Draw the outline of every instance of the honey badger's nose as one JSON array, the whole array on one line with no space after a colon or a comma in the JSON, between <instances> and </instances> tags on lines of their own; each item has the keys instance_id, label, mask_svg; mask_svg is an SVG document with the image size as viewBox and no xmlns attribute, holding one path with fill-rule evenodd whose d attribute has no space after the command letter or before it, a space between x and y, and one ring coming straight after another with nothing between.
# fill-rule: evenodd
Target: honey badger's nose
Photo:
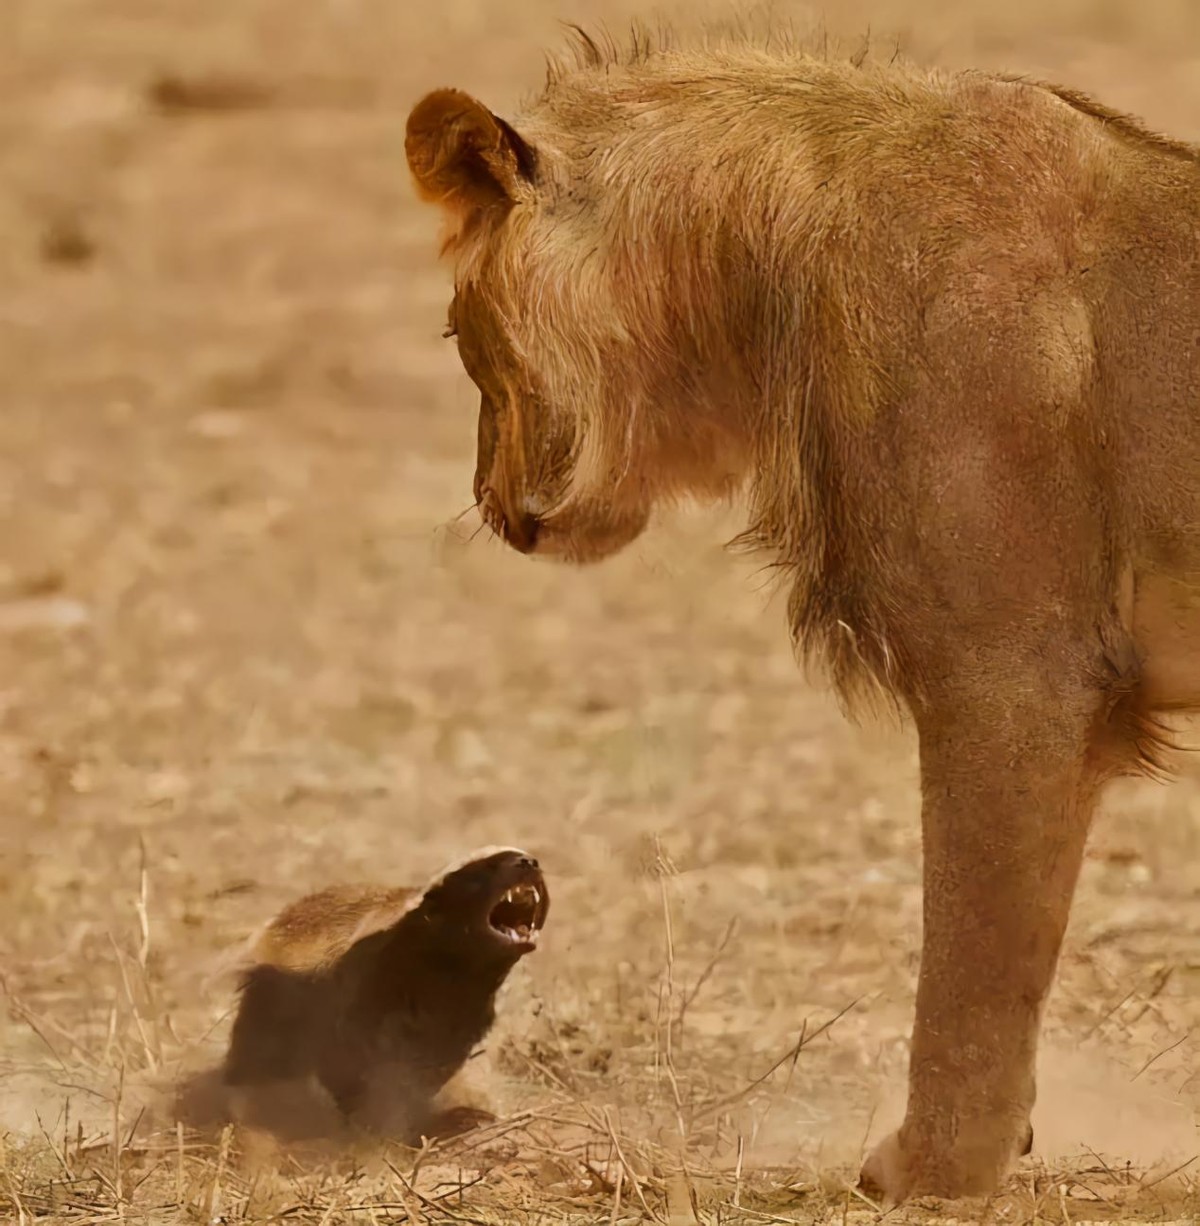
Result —
<instances>
[{"instance_id":1,"label":"honey badger's nose","mask_svg":"<svg viewBox=\"0 0 1200 1226\"><path fill-rule=\"evenodd\" d=\"M534 858L527 855L522 855L517 862L518 867L524 869L536 870L540 867L538 861Z\"/></svg>"}]
</instances>

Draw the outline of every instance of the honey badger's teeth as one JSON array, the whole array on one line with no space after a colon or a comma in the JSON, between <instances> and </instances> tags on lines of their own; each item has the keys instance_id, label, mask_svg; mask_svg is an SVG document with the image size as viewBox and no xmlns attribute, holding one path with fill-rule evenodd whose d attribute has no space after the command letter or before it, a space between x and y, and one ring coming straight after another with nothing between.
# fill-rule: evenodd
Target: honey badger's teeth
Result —
<instances>
[{"instance_id":1,"label":"honey badger's teeth","mask_svg":"<svg viewBox=\"0 0 1200 1226\"><path fill-rule=\"evenodd\" d=\"M541 894L535 885L521 884L510 888L505 893L502 901L516 905L529 905L536 909L541 900Z\"/></svg>"},{"instance_id":2,"label":"honey badger's teeth","mask_svg":"<svg viewBox=\"0 0 1200 1226\"><path fill-rule=\"evenodd\" d=\"M513 942L526 942L536 944L538 937L538 930L527 925L519 924L515 929L505 926L499 926L496 930L500 935Z\"/></svg>"},{"instance_id":3,"label":"honey badger's teeth","mask_svg":"<svg viewBox=\"0 0 1200 1226\"><path fill-rule=\"evenodd\" d=\"M539 928L539 913L543 902L540 889L531 883L521 883L506 889L494 905L489 916L490 924L494 931L507 941L517 944L536 945Z\"/></svg>"}]
</instances>

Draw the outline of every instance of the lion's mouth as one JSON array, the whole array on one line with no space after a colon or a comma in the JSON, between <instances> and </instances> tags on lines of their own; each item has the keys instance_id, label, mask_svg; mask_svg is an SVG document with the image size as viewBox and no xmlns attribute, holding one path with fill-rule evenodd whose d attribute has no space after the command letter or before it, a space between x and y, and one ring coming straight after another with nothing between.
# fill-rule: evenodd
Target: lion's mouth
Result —
<instances>
[{"instance_id":1,"label":"lion's mouth","mask_svg":"<svg viewBox=\"0 0 1200 1226\"><path fill-rule=\"evenodd\" d=\"M500 899L489 912L488 921L490 928L500 939L513 946L528 950L535 947L546 915L546 899L538 885L531 883L521 883L506 890Z\"/></svg>"}]
</instances>

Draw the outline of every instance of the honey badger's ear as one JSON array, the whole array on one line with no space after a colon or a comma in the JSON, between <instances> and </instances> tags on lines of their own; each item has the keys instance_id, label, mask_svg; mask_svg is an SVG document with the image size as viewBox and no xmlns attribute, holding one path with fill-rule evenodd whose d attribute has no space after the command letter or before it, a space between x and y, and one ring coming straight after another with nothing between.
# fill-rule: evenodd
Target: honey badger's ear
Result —
<instances>
[{"instance_id":1,"label":"honey badger's ear","mask_svg":"<svg viewBox=\"0 0 1200 1226\"><path fill-rule=\"evenodd\" d=\"M416 105L408 117L405 148L409 165L423 197L457 212L466 212L491 205L512 203L520 196L522 184L532 180L536 162L534 150L506 123L473 98L460 90L442 89L430 93Z\"/></svg>"}]
</instances>

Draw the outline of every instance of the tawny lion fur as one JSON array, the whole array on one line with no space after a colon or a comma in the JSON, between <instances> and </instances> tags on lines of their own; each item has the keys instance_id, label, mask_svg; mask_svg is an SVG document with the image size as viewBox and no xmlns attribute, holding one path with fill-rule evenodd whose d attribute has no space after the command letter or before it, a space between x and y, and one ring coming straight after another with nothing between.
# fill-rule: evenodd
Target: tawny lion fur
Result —
<instances>
[{"instance_id":1,"label":"tawny lion fur","mask_svg":"<svg viewBox=\"0 0 1200 1226\"><path fill-rule=\"evenodd\" d=\"M481 395L475 493L485 520L517 550L583 562L615 552L641 533L658 502L743 492L751 515L741 543L762 551L791 579L790 620L798 643L827 660L840 693L881 692L908 709L920 734L926 883L924 942L905 1125L868 1162L867 1176L889 1194L989 1192L1028 1145L1037 1033L1094 804L1106 778L1165 767L1164 711L1200 709L1200 196L1200 152L1070 89L1004 76L843 62L735 42L694 51L655 50L644 37L619 54L581 34L576 54L552 67L544 90L510 123L457 89L430 93L410 114L406 149L419 191L442 207L455 283L449 330Z\"/></svg>"}]
</instances>

